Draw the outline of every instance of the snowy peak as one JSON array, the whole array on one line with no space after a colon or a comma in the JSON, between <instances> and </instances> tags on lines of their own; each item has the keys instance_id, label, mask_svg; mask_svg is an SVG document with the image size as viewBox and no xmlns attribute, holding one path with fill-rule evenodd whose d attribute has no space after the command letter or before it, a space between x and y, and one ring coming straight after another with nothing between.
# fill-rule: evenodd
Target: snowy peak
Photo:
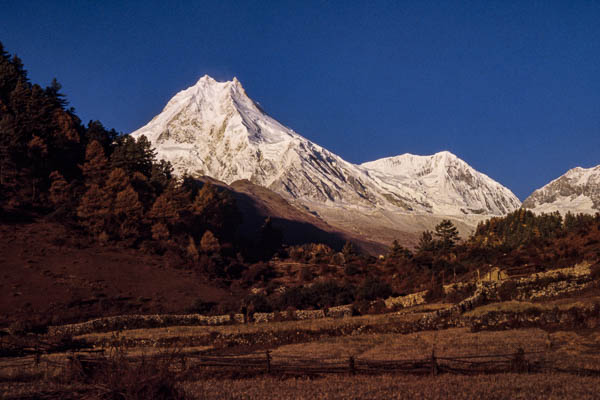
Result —
<instances>
[{"instance_id":1,"label":"snowy peak","mask_svg":"<svg viewBox=\"0 0 600 400\"><path fill-rule=\"evenodd\" d=\"M563 175L537 190L532 193L523 203L523 207L531 209L535 212L551 212L558 211L564 214L568 212L577 213L588 213L593 214L600 211L600 165L590 168L585 168L577 167L569 170Z\"/></svg>"},{"instance_id":2,"label":"snowy peak","mask_svg":"<svg viewBox=\"0 0 600 400\"><path fill-rule=\"evenodd\" d=\"M135 137L145 135L157 150L158 157L170 161L178 174L206 175L229 184L242 178L271 189L289 199L311 209L327 207L343 210L353 209L369 213L377 209L399 213L456 215L473 214L503 214L521 206L518 200L509 190L474 170L450 152L441 152L431 156L418 156L406 154L359 165L352 164L294 132L265 113L246 93L241 83L235 77L232 81L218 82L206 74L194 85L176 94L159 114L146 125L131 134Z\"/></svg>"},{"instance_id":3,"label":"snowy peak","mask_svg":"<svg viewBox=\"0 0 600 400\"><path fill-rule=\"evenodd\" d=\"M415 155L407 153L397 156L384 158L377 160L360 164L364 167L393 175L422 176L430 174L437 170L442 173L446 173L451 166L468 167L466 163L453 154L447 151L443 151L430 156Z\"/></svg>"},{"instance_id":4,"label":"snowy peak","mask_svg":"<svg viewBox=\"0 0 600 400\"><path fill-rule=\"evenodd\" d=\"M379 174L379 179L389 182L398 182L414 188L422 192L427 199L432 203L432 212L440 214L453 214L458 210L465 214L504 214L512 211L520 206L520 201L510 190L483 174L477 171L455 155L447 151L443 151L430 156L424 156L409 154L400 155L360 164L375 174Z\"/></svg>"}]
</instances>

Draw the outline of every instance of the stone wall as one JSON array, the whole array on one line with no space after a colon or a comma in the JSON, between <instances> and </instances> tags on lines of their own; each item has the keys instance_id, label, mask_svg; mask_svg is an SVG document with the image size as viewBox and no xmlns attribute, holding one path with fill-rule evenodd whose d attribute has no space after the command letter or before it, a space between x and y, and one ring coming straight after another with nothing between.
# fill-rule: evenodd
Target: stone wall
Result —
<instances>
[{"instance_id":1,"label":"stone wall","mask_svg":"<svg viewBox=\"0 0 600 400\"><path fill-rule=\"evenodd\" d=\"M499 292L504 285L514 285L517 300L532 300L542 298L549 298L576 292L586 288L592 284L590 263L582 263L572 267L534 274L524 278L499 281L477 282L474 293L462 301L448 308L429 313L416 323L415 329L437 329L449 326L462 326L471 324L483 326L488 323L470 322L461 317L463 313L479 306L492 302L500 301ZM51 326L48 330L51 335L69 334L74 336L88 333L182 325L213 326L248 322L243 314L208 316L196 314L186 315L130 315L101 318L81 323L61 326ZM318 319L328 317L339 318L352 316L354 307L350 304L322 310L301 310L266 313L254 313L251 320L258 323L287 320L295 320ZM426 304L427 290L407 295L387 298L384 302L387 309L403 308ZM444 285L445 294L463 290L474 284L471 282ZM509 314L508 319L515 317ZM550 314L544 318L552 318ZM497 326L503 322L495 322Z\"/></svg>"},{"instance_id":2,"label":"stone wall","mask_svg":"<svg viewBox=\"0 0 600 400\"><path fill-rule=\"evenodd\" d=\"M399 307L404 308L424 304L426 303L425 297L428 291L423 291L403 296L393 297L387 298L384 302L388 309L399 308Z\"/></svg>"},{"instance_id":3,"label":"stone wall","mask_svg":"<svg viewBox=\"0 0 600 400\"><path fill-rule=\"evenodd\" d=\"M105 332L131 329L154 328L169 326L184 326L189 325L206 326L223 325L235 323L243 323L245 319L243 314L208 316L197 314L175 315L128 315L100 318L81 323L58 326L50 326L47 332L51 335L61 335L66 334L75 336L95 332Z\"/></svg>"}]
</instances>

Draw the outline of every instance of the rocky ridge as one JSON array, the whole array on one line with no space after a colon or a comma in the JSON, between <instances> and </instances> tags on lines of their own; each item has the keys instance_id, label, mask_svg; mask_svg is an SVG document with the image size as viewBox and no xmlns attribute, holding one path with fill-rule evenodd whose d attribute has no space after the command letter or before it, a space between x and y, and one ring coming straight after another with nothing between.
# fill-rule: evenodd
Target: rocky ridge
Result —
<instances>
[{"instance_id":1,"label":"rocky ridge","mask_svg":"<svg viewBox=\"0 0 600 400\"><path fill-rule=\"evenodd\" d=\"M600 165L592 168L585 168L577 167L570 170L563 175L537 190L532 193L523 203L523 207L530 209L537 213L558 211L562 214L569 212L576 213L586 213L593 214L600 211Z\"/></svg>"},{"instance_id":2,"label":"rocky ridge","mask_svg":"<svg viewBox=\"0 0 600 400\"><path fill-rule=\"evenodd\" d=\"M268 188L299 204L312 210L327 209L353 210L368 213L374 210L382 210L400 214L433 215L502 215L520 207L520 202L510 191L448 152L427 156L405 155L358 165L353 164L303 137L266 114L247 94L237 79L227 82L218 82L205 75L193 86L176 94L167 104L162 112L141 128L131 134L135 137L145 135L156 148L158 157L172 162L178 174L206 175L229 184L242 178Z\"/></svg>"}]
</instances>

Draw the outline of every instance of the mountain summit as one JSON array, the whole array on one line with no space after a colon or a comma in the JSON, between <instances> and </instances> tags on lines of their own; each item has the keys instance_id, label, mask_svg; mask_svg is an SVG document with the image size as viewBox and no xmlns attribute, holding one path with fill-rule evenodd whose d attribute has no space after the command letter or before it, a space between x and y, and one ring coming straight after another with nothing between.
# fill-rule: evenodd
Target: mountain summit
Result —
<instances>
[{"instance_id":1,"label":"mountain summit","mask_svg":"<svg viewBox=\"0 0 600 400\"><path fill-rule=\"evenodd\" d=\"M423 156L407 154L377 160L360 165L370 170L371 174L388 184L404 185L410 187L415 191L421 191L431 204L433 213L451 215L459 211L465 214L505 214L512 211L521 205L517 197L508 189L490 178L486 175L477 171L455 155L447 151L443 151L430 156Z\"/></svg>"},{"instance_id":2,"label":"mountain summit","mask_svg":"<svg viewBox=\"0 0 600 400\"><path fill-rule=\"evenodd\" d=\"M585 168L577 167L568 171L563 175L539 189L535 190L523 203L523 207L528 208L535 212L551 212L558 211L564 214L568 212L577 213L587 213L594 214L600 211L600 165L592 168Z\"/></svg>"},{"instance_id":3,"label":"mountain summit","mask_svg":"<svg viewBox=\"0 0 600 400\"><path fill-rule=\"evenodd\" d=\"M366 212L377 209L406 214L466 215L471 214L500 215L520 207L520 201L507 189L448 152L443 152L430 156L416 156L407 154L357 165L351 163L303 137L266 114L247 94L238 80L218 82L206 75L193 86L176 94L159 114L146 125L131 134L135 137L145 135L156 148L158 157L170 161L178 174L207 175L229 184L240 179L245 179L278 192L288 199L314 210L323 208L352 209Z\"/></svg>"}]
</instances>

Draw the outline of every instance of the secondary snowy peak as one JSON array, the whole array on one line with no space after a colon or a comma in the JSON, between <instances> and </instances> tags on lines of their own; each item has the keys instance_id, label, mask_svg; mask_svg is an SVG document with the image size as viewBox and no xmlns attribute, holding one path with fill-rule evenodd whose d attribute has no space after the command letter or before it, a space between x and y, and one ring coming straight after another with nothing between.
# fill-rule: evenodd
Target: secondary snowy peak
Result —
<instances>
[{"instance_id":1,"label":"secondary snowy peak","mask_svg":"<svg viewBox=\"0 0 600 400\"><path fill-rule=\"evenodd\" d=\"M455 155L447 151L443 151L430 156L424 156L408 154L385 158L361 164L365 168L381 180L389 184L400 184L411 187L422 192L426 198L430 199L434 214L451 214L457 210L467 214L504 214L519 208L520 202L516 196L508 189L484 174L477 171Z\"/></svg>"},{"instance_id":2,"label":"secondary snowy peak","mask_svg":"<svg viewBox=\"0 0 600 400\"><path fill-rule=\"evenodd\" d=\"M519 207L519 202L510 191L473 169L450 153L444 152L429 157L405 155L376 161L359 166L351 163L306 139L267 115L246 93L239 81L218 82L205 75L193 86L178 93L168 102L163 111L143 127L132 133L134 137L145 135L157 150L158 157L170 161L178 174L206 175L229 184L242 178L269 188L292 200L314 209L330 207L346 210L350 208L365 211L380 209L403 213L459 215L478 213L483 214L503 214Z\"/></svg>"},{"instance_id":3,"label":"secondary snowy peak","mask_svg":"<svg viewBox=\"0 0 600 400\"><path fill-rule=\"evenodd\" d=\"M593 214L600 211L600 165L590 168L585 168L577 167L568 171L563 175L537 190L532 193L523 203L523 207L528 208L537 213L558 211L564 214L568 212L577 213L588 213Z\"/></svg>"}]
</instances>

